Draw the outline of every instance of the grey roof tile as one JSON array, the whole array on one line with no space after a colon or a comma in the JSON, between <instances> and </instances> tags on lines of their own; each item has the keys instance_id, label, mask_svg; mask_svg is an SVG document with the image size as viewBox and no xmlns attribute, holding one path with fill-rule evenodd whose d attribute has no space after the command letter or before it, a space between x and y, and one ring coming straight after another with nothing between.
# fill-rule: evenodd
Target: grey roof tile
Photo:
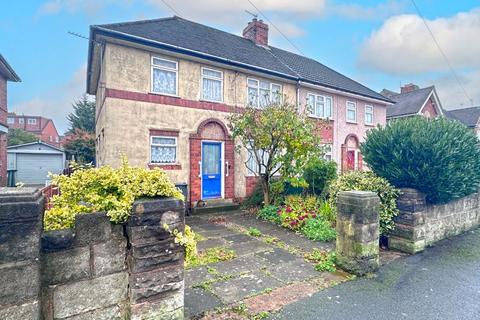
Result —
<instances>
[{"instance_id":1,"label":"grey roof tile","mask_svg":"<svg viewBox=\"0 0 480 320\"><path fill-rule=\"evenodd\" d=\"M469 127L474 127L479 123L480 117L480 106L475 106L477 107L472 107L459 109L451 110L446 111L446 116L449 118L457 120Z\"/></svg>"},{"instance_id":2,"label":"grey roof tile","mask_svg":"<svg viewBox=\"0 0 480 320\"><path fill-rule=\"evenodd\" d=\"M406 93L402 93L394 95L389 96L390 99L396 102L394 105L387 106L387 118L395 117L399 117L409 115L417 114L420 110L431 93L434 89L434 86L430 86L425 88L420 89Z\"/></svg>"}]
</instances>

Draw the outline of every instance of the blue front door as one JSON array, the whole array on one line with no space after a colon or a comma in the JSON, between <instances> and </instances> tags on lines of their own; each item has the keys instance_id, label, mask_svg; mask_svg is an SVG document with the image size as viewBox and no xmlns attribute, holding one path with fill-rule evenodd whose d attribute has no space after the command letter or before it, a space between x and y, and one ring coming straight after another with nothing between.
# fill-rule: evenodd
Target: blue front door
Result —
<instances>
[{"instance_id":1,"label":"blue front door","mask_svg":"<svg viewBox=\"0 0 480 320\"><path fill-rule=\"evenodd\" d=\"M213 142L202 142L202 199L211 198L216 198L221 197L222 193L222 158L221 143Z\"/></svg>"}]
</instances>

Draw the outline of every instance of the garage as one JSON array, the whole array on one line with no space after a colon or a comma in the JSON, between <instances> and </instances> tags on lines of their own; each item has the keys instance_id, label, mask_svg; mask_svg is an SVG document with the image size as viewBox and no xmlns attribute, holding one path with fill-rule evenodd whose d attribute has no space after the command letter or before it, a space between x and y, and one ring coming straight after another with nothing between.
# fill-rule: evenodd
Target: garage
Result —
<instances>
[{"instance_id":1,"label":"garage","mask_svg":"<svg viewBox=\"0 0 480 320\"><path fill-rule=\"evenodd\" d=\"M26 185L44 186L47 185L50 179L48 176L49 172L57 174L62 173L65 167L65 152L61 149L54 147L42 142L33 142L35 143L30 143L7 147L7 170L14 174L14 184L19 183Z\"/></svg>"}]
</instances>

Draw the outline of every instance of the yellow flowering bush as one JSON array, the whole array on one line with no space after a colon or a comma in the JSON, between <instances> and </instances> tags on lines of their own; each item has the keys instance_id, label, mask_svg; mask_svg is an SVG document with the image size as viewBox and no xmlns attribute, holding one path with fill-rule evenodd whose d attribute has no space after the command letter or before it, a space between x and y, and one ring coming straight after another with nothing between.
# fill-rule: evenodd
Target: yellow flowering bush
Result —
<instances>
[{"instance_id":1,"label":"yellow flowering bush","mask_svg":"<svg viewBox=\"0 0 480 320\"><path fill-rule=\"evenodd\" d=\"M196 233L187 225L185 225L184 234L177 229L171 230L167 224L164 224L163 227L166 231L173 235L175 239L174 241L185 248L185 264L187 265L196 258L197 254L197 248Z\"/></svg>"},{"instance_id":2,"label":"yellow flowering bush","mask_svg":"<svg viewBox=\"0 0 480 320\"><path fill-rule=\"evenodd\" d=\"M183 200L183 196L181 192L169 179L165 172L159 168L149 169L129 166L128 161L123 157L121 167L116 169L109 166L105 166L98 168L88 168L75 170L70 176L60 175L53 175L52 182L60 188L61 194L53 196L51 200L52 208L44 213L44 230L51 230L64 229L73 227L76 215L86 213L105 212L113 223L124 223L129 216L134 201L143 197L173 197Z\"/></svg>"}]
</instances>

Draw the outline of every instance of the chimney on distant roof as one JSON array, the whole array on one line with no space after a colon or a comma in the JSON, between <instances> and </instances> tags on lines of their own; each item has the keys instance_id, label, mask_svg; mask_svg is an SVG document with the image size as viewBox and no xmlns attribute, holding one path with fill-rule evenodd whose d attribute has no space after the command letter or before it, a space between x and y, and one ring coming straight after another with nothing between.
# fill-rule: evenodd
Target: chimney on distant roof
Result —
<instances>
[{"instance_id":1,"label":"chimney on distant roof","mask_svg":"<svg viewBox=\"0 0 480 320\"><path fill-rule=\"evenodd\" d=\"M267 46L268 44L268 30L269 28L267 24L266 24L261 20L257 20L257 18L253 18L248 24L243 31L243 37L252 41L256 44L258 45L262 45Z\"/></svg>"},{"instance_id":2,"label":"chimney on distant roof","mask_svg":"<svg viewBox=\"0 0 480 320\"><path fill-rule=\"evenodd\" d=\"M415 91L419 89L419 86L412 83L410 83L401 87L401 94Z\"/></svg>"}]
</instances>

